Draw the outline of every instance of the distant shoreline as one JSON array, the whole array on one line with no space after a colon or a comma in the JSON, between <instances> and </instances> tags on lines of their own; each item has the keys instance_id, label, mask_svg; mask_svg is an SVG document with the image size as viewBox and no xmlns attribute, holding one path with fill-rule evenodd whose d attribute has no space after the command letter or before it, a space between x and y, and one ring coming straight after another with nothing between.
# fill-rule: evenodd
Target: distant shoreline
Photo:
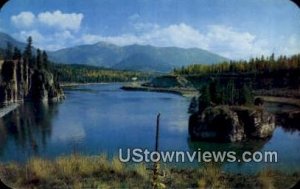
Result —
<instances>
[{"instance_id":1,"label":"distant shoreline","mask_svg":"<svg viewBox=\"0 0 300 189\"><path fill-rule=\"evenodd\" d=\"M60 85L63 87L72 87L88 85L101 84L117 83L121 83L124 84L121 88L122 90L129 91L144 91L155 92L170 93L179 95L187 97L199 96L199 92L195 89L189 88L164 88L150 87L142 86L141 83L143 82L133 82L135 83L129 82L107 82L83 83L79 83L73 82L75 83L61 83ZM267 102L272 102L288 104L293 105L300 107L300 99L292 97L282 97L278 96L262 95L256 95L256 97L258 97L262 98Z\"/></svg>"},{"instance_id":2,"label":"distant shoreline","mask_svg":"<svg viewBox=\"0 0 300 189\"><path fill-rule=\"evenodd\" d=\"M165 88L149 87L143 86L137 83L133 84L130 84L122 86L121 89L129 91L141 91L158 92L168 93L177 94L185 97L189 97L198 96L198 92L196 89L190 88Z\"/></svg>"},{"instance_id":3,"label":"distant shoreline","mask_svg":"<svg viewBox=\"0 0 300 189\"><path fill-rule=\"evenodd\" d=\"M74 82L75 83L71 82L73 83L60 83L60 86L63 87L71 87L75 86L73 87L77 86L86 85L101 84L108 84L108 82L98 82L92 83L94 82L90 83L91 82L87 83L80 83L76 82L78 83Z\"/></svg>"}]
</instances>

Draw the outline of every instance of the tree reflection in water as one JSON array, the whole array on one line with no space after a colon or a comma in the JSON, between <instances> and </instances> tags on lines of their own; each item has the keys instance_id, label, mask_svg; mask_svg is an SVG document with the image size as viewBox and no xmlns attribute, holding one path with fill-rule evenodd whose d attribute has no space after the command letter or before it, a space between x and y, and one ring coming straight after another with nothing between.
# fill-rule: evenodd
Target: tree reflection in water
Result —
<instances>
[{"instance_id":1,"label":"tree reflection in water","mask_svg":"<svg viewBox=\"0 0 300 189\"><path fill-rule=\"evenodd\" d=\"M25 156L29 157L33 155L38 155L40 150L44 150L47 146L47 142L51 136L52 128L52 123L53 117L57 115L59 103L37 102L26 102L20 105L17 109L12 112L4 117L0 119L0 155L2 155L7 145L11 145L14 144L16 150L24 152Z\"/></svg>"}]
</instances>

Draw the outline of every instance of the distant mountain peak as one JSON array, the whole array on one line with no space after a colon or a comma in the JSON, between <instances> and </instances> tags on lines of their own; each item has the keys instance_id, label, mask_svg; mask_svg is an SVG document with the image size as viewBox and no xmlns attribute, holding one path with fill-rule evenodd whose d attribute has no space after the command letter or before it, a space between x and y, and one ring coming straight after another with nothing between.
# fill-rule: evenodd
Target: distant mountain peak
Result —
<instances>
[{"instance_id":1,"label":"distant mountain peak","mask_svg":"<svg viewBox=\"0 0 300 189\"><path fill-rule=\"evenodd\" d=\"M121 46L103 41L101 41L94 44L88 45L83 45L66 48L50 52L48 52L49 59L55 62L70 64L81 64L104 67L108 68L123 69L138 71L143 71L147 70L163 72L171 71L173 68L185 66L192 64L213 64L227 60L229 60L221 56L199 48L195 48L165 47L160 47L140 44L136 44ZM22 49L27 45L17 41L7 34L0 32L0 48L6 48L7 42Z\"/></svg>"}]
</instances>

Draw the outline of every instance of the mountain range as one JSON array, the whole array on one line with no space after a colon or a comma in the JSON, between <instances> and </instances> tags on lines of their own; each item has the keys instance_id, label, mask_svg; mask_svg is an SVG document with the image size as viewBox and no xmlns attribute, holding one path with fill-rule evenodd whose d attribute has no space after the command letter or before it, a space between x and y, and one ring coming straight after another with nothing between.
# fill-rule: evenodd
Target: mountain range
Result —
<instances>
[{"instance_id":1,"label":"mountain range","mask_svg":"<svg viewBox=\"0 0 300 189\"><path fill-rule=\"evenodd\" d=\"M99 43L88 45L83 45L66 48L55 51L47 51L49 59L57 63L90 65L109 68L125 70L145 71L166 72L176 68L192 64L212 64L228 60L221 56L205 50L197 48L189 48L189 49L174 47L158 47L147 45L137 45L137 44L125 46L119 46L103 42L97 42ZM0 48L4 49L9 41L14 46L16 46L23 50L26 44L18 41L4 33L0 33Z\"/></svg>"}]
</instances>

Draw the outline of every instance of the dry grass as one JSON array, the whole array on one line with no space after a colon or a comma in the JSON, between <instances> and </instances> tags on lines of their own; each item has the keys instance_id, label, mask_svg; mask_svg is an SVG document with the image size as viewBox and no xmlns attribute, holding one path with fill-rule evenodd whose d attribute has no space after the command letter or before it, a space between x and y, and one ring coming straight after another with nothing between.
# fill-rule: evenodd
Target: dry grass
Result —
<instances>
[{"instance_id":1,"label":"dry grass","mask_svg":"<svg viewBox=\"0 0 300 189\"><path fill-rule=\"evenodd\" d=\"M266 169L262 171L258 174L258 180L260 183L262 188L265 189L275 189L274 184L274 176L273 171L269 169Z\"/></svg>"},{"instance_id":2,"label":"dry grass","mask_svg":"<svg viewBox=\"0 0 300 189\"><path fill-rule=\"evenodd\" d=\"M228 188L227 182L226 181L223 177L222 175L221 169L217 164L211 163L207 163L200 171L201 175L202 175L198 182L198 187L201 188L213 188L211 189L218 188Z\"/></svg>"},{"instance_id":3,"label":"dry grass","mask_svg":"<svg viewBox=\"0 0 300 189\"><path fill-rule=\"evenodd\" d=\"M122 173L124 170L124 165L116 156L112 159L111 166L114 171L118 173Z\"/></svg>"},{"instance_id":4,"label":"dry grass","mask_svg":"<svg viewBox=\"0 0 300 189\"><path fill-rule=\"evenodd\" d=\"M38 158L33 158L35 159L30 159L26 167L27 171L28 171L32 172L30 173L37 177L44 180L49 179L49 177L52 177L55 173L55 168L52 164L52 163L47 160L45 160Z\"/></svg>"},{"instance_id":5,"label":"dry grass","mask_svg":"<svg viewBox=\"0 0 300 189\"><path fill-rule=\"evenodd\" d=\"M18 164L14 163L0 164L0 171L1 179L15 188L106 188L147 188L151 187L152 171L147 170L145 164L136 164L132 166L127 166L121 162L115 157L109 161L106 154L98 156L89 156L73 155L61 157L54 160L48 160L37 158L30 159L26 164ZM277 172L267 169L255 175L239 175L224 173L221 171L221 167L214 164L206 164L202 169L189 169L171 168L166 165L162 165L160 171L167 174L159 180L168 188L258 188L286 188L296 182L299 178L299 173L291 175Z\"/></svg>"},{"instance_id":6,"label":"dry grass","mask_svg":"<svg viewBox=\"0 0 300 189\"><path fill-rule=\"evenodd\" d=\"M134 169L139 176L146 180L148 180L150 175L150 173L147 169L146 165L144 163L140 163L136 165L135 164Z\"/></svg>"}]
</instances>

